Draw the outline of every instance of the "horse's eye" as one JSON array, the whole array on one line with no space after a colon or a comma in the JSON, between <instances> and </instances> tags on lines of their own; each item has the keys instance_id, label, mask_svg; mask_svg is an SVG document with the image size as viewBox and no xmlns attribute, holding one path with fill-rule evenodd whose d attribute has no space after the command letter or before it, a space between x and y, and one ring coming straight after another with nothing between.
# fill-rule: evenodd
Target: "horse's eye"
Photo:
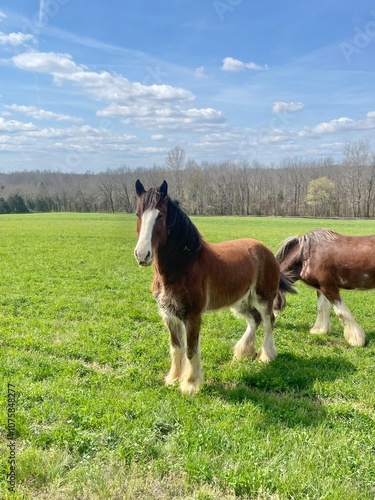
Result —
<instances>
[{"instance_id":1,"label":"horse's eye","mask_svg":"<svg viewBox=\"0 0 375 500\"><path fill-rule=\"evenodd\" d=\"M156 218L156 220L159 220L163 218L164 217L163 213L159 212L159 213Z\"/></svg>"}]
</instances>

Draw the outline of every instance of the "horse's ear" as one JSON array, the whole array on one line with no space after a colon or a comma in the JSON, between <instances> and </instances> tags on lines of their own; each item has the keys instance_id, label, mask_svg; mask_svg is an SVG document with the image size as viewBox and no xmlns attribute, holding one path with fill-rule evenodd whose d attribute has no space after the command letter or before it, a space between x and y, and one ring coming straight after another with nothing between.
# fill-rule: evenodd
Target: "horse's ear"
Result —
<instances>
[{"instance_id":1,"label":"horse's ear","mask_svg":"<svg viewBox=\"0 0 375 500\"><path fill-rule=\"evenodd\" d=\"M139 198L145 191L144 187L139 179L138 178L135 184L136 192Z\"/></svg>"},{"instance_id":2,"label":"horse's ear","mask_svg":"<svg viewBox=\"0 0 375 500\"><path fill-rule=\"evenodd\" d=\"M164 200L167 196L168 189L168 185L165 179L161 185L159 190L162 195L162 197Z\"/></svg>"}]
</instances>

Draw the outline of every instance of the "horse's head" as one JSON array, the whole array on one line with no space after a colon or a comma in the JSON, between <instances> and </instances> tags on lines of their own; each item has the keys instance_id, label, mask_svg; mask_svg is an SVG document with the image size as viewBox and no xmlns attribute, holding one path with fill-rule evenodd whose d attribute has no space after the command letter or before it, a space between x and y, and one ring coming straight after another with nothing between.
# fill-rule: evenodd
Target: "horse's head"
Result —
<instances>
[{"instance_id":1,"label":"horse's head","mask_svg":"<svg viewBox=\"0 0 375 500\"><path fill-rule=\"evenodd\" d=\"M277 252L275 256L280 266L281 277L280 280L280 287L273 303L274 315L277 316L287 306L286 297L286 293L297 293L292 286L292 284L299 280L302 266L300 241L297 236L292 236L294 237L287 238Z\"/></svg>"},{"instance_id":2,"label":"horse's head","mask_svg":"<svg viewBox=\"0 0 375 500\"><path fill-rule=\"evenodd\" d=\"M168 198L167 194L168 186L165 180L159 188L150 188L147 192L138 178L135 185L138 201L136 211L138 219L137 225L138 241L134 251L135 258L140 265L147 266L153 262L154 256L154 250L156 245L164 243L167 237L167 230L166 226Z\"/></svg>"}]
</instances>

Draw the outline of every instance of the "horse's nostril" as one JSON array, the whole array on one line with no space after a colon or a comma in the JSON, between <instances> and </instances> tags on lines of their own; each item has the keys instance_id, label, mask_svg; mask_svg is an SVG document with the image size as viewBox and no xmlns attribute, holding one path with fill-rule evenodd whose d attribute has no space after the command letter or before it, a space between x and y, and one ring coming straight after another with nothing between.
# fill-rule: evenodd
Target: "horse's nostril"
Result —
<instances>
[{"instance_id":1,"label":"horse's nostril","mask_svg":"<svg viewBox=\"0 0 375 500\"><path fill-rule=\"evenodd\" d=\"M150 251L148 251L146 257L146 261L150 256Z\"/></svg>"}]
</instances>

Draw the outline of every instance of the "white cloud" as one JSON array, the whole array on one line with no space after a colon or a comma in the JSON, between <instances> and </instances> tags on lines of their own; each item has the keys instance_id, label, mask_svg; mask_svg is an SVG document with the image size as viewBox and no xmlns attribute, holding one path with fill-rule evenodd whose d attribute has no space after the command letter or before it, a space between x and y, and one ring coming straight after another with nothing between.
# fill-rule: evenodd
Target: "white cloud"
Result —
<instances>
[{"instance_id":1,"label":"white cloud","mask_svg":"<svg viewBox=\"0 0 375 500\"><path fill-rule=\"evenodd\" d=\"M173 106L161 106L157 103L149 102L142 106L135 104L127 105L112 104L103 109L98 111L97 115L101 117L113 117L122 118L125 123L130 123L149 128L168 129L181 128L193 128L197 126L209 127L222 125L225 120L221 112L210 108L201 109L193 108L185 109L177 104Z\"/></svg>"},{"instance_id":2,"label":"white cloud","mask_svg":"<svg viewBox=\"0 0 375 500\"><path fill-rule=\"evenodd\" d=\"M15 47L16 46L23 45L27 42L34 41L34 39L33 35L29 34L25 34L20 32L6 34L2 32L0 32L0 45L10 45Z\"/></svg>"},{"instance_id":3,"label":"white cloud","mask_svg":"<svg viewBox=\"0 0 375 500\"><path fill-rule=\"evenodd\" d=\"M165 138L165 136L161 134L155 134L151 135L151 140L156 141L163 141Z\"/></svg>"},{"instance_id":4,"label":"white cloud","mask_svg":"<svg viewBox=\"0 0 375 500\"><path fill-rule=\"evenodd\" d=\"M367 113L365 118L355 120L348 117L342 117L325 122L322 122L312 127L305 127L297 132L297 136L302 137L320 137L326 134L330 134L348 132L358 131L375 130L375 112L372 111Z\"/></svg>"},{"instance_id":5,"label":"white cloud","mask_svg":"<svg viewBox=\"0 0 375 500\"><path fill-rule=\"evenodd\" d=\"M138 152L144 154L152 154L163 153L167 153L168 149L169 148L165 148L155 147L150 146L148 147L144 147L138 148Z\"/></svg>"},{"instance_id":6,"label":"white cloud","mask_svg":"<svg viewBox=\"0 0 375 500\"><path fill-rule=\"evenodd\" d=\"M322 122L318 124L313 127L304 127L302 130L298 131L298 136L302 137L321 136L328 133L333 133L344 130L349 128L354 129L358 127L358 121L356 125L355 121L347 117L339 117L341 118L331 120L328 122Z\"/></svg>"},{"instance_id":7,"label":"white cloud","mask_svg":"<svg viewBox=\"0 0 375 500\"><path fill-rule=\"evenodd\" d=\"M245 69L248 69L256 71L263 71L268 69L268 65L261 66L254 63L255 62L250 62L246 63L234 58L230 57L223 58L223 63L220 70L227 71L236 72L241 71Z\"/></svg>"},{"instance_id":8,"label":"white cloud","mask_svg":"<svg viewBox=\"0 0 375 500\"><path fill-rule=\"evenodd\" d=\"M304 104L300 102L289 102L289 103L281 101L274 101L272 108L272 112L275 113L280 113L284 112L288 113L293 112L297 112L303 109L304 108Z\"/></svg>"},{"instance_id":9,"label":"white cloud","mask_svg":"<svg viewBox=\"0 0 375 500\"><path fill-rule=\"evenodd\" d=\"M18 68L26 70L44 73L48 73L52 75L55 83L62 84L65 82L70 82L83 89L94 98L98 100L106 100L110 102L125 102L146 99L161 101L194 101L194 95L189 91L185 89L164 84L144 85L138 82L131 83L127 78L120 75L113 75L105 71L99 72L88 71L87 68L81 65L77 65L69 54L29 52L12 57L13 61Z\"/></svg>"},{"instance_id":10,"label":"white cloud","mask_svg":"<svg viewBox=\"0 0 375 500\"><path fill-rule=\"evenodd\" d=\"M196 68L194 72L194 77L198 79L207 78L207 75L205 74L205 70L204 66L199 66L201 67Z\"/></svg>"},{"instance_id":11,"label":"white cloud","mask_svg":"<svg viewBox=\"0 0 375 500\"><path fill-rule=\"evenodd\" d=\"M165 84L145 85L139 82L131 82L123 76L105 71L98 72L89 70L82 65L77 65L69 54L33 52L13 56L13 63L21 69L51 74L55 84L71 83L95 100L107 102L109 106L97 111L97 116L119 118L126 123L131 123L144 128L170 129L179 127L185 128L222 126L225 120L221 112L210 108L197 109L190 104L196 99L193 93L186 89Z\"/></svg>"},{"instance_id":12,"label":"white cloud","mask_svg":"<svg viewBox=\"0 0 375 500\"><path fill-rule=\"evenodd\" d=\"M5 18L7 17L5 13L0 10L0 21Z\"/></svg>"},{"instance_id":13,"label":"white cloud","mask_svg":"<svg viewBox=\"0 0 375 500\"><path fill-rule=\"evenodd\" d=\"M14 111L26 114L26 115L38 120L47 120L66 121L70 121L77 122L82 121L82 118L74 117L68 115L55 113L51 111L47 111L33 106L26 106L13 104L11 105L5 105L5 108L10 109Z\"/></svg>"},{"instance_id":14,"label":"white cloud","mask_svg":"<svg viewBox=\"0 0 375 500\"><path fill-rule=\"evenodd\" d=\"M12 59L16 67L25 70L43 73L57 74L61 75L79 72L84 70L84 67L76 65L69 54L63 54L51 52L46 53L34 52L27 52L14 56Z\"/></svg>"},{"instance_id":15,"label":"white cloud","mask_svg":"<svg viewBox=\"0 0 375 500\"><path fill-rule=\"evenodd\" d=\"M37 128L34 124L30 123L25 123L14 120L6 120L2 117L0 117L0 131L3 132L21 132L37 130Z\"/></svg>"},{"instance_id":16,"label":"white cloud","mask_svg":"<svg viewBox=\"0 0 375 500\"><path fill-rule=\"evenodd\" d=\"M125 122L148 128L169 129L178 127L185 128L199 126L204 127L221 126L225 121L222 112L209 108L186 107L195 100L195 96L190 91L183 88L164 84L145 85L138 82L131 82L122 75L114 75L106 71L95 72L75 63L70 55L66 54L30 52L12 57L14 64L21 69L51 74L55 83L61 85L68 82L78 87L95 100L109 102L108 106L98 111L96 116L119 118Z\"/></svg>"}]
</instances>

